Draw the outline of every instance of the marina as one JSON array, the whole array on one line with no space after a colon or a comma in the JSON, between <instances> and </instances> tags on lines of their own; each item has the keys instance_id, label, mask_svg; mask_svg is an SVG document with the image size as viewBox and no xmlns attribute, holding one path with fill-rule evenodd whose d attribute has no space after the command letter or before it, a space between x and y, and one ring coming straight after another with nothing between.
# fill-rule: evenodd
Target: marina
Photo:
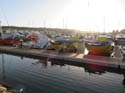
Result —
<instances>
[{"instance_id":1,"label":"marina","mask_svg":"<svg viewBox=\"0 0 125 93\"><path fill-rule=\"evenodd\" d=\"M125 2L122 0L57 0L18 0L20 1L14 0L2 0L0 3L0 93L125 93L125 24L125 10Z\"/></svg>"},{"instance_id":2,"label":"marina","mask_svg":"<svg viewBox=\"0 0 125 93\"><path fill-rule=\"evenodd\" d=\"M4 82L5 86L1 85L0 89L2 92L0 93L11 91L11 93L39 93L43 92L48 93L55 93L55 91L62 93L66 92L70 93L74 92L79 93L85 92L102 93L102 91L107 92L105 93L116 92L116 93L119 91L124 92L125 80L125 60L124 44L122 43L125 39L123 37L121 43L118 43L120 39L117 39L100 34L99 36L95 36L87 37L80 35L69 35L62 33L59 35L54 35L52 38L52 34L44 33L37 31L18 33L20 32L4 32L4 34L2 30L0 40L0 51L1 59L0 63L1 67L0 77L0 81ZM114 91L110 89L106 90L109 84L111 88L115 88L115 86L121 86ZM111 75L112 73L116 73L117 78L115 78L114 75L115 74ZM114 79L117 82L114 87ZM105 78L104 74L106 74L108 77ZM73 72L69 73L72 68ZM84 76L80 75L84 72ZM95 75L95 78L90 74ZM8 86L12 86L9 88L8 90ZM76 86L76 89L72 88ZM81 80L84 78L86 80ZM99 77L102 75L102 78ZM98 78L99 80L95 80ZM73 81L78 80L75 82ZM82 73L81 71L82 68Z\"/></svg>"}]
</instances>

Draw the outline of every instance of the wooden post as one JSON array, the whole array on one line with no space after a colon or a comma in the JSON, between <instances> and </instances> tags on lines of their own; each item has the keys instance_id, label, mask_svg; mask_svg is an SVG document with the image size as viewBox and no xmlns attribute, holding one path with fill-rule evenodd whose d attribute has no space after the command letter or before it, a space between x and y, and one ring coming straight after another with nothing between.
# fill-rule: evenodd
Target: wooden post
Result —
<instances>
[{"instance_id":1,"label":"wooden post","mask_svg":"<svg viewBox=\"0 0 125 93\"><path fill-rule=\"evenodd\" d=\"M23 39L20 39L20 48L23 48Z\"/></svg>"}]
</instances>

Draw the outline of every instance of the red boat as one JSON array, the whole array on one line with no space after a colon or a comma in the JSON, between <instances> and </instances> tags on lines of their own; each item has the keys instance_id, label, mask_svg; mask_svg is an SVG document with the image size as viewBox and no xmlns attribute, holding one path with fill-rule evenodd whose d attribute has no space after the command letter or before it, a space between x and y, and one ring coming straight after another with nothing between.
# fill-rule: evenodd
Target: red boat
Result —
<instances>
[{"instance_id":1,"label":"red boat","mask_svg":"<svg viewBox=\"0 0 125 93\"><path fill-rule=\"evenodd\" d=\"M1 24L1 20L0 22L0 44L3 45L15 45L19 43L20 43L20 40L24 37L20 34L15 32L9 33L5 33L7 32L2 31Z\"/></svg>"},{"instance_id":2,"label":"red boat","mask_svg":"<svg viewBox=\"0 0 125 93\"><path fill-rule=\"evenodd\" d=\"M6 36L5 38L3 34L0 39L0 44L3 45L15 45L20 43L22 38L20 35L16 34L9 34L11 35L6 35Z\"/></svg>"},{"instance_id":3,"label":"red boat","mask_svg":"<svg viewBox=\"0 0 125 93\"><path fill-rule=\"evenodd\" d=\"M7 45L14 45L19 43L20 41L21 40L9 39L0 39L0 44Z\"/></svg>"}]
</instances>

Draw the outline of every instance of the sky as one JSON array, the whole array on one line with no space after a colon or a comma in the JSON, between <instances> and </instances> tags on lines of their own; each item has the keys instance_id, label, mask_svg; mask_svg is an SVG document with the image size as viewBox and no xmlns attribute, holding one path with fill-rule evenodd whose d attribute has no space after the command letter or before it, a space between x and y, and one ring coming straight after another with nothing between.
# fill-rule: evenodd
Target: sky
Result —
<instances>
[{"instance_id":1,"label":"sky","mask_svg":"<svg viewBox=\"0 0 125 93\"><path fill-rule=\"evenodd\" d=\"M110 32L113 30L120 30L125 28L125 0L0 0L0 19L2 23L2 25L20 26L37 27L44 27L59 28L76 29L84 31L89 31Z\"/></svg>"}]
</instances>

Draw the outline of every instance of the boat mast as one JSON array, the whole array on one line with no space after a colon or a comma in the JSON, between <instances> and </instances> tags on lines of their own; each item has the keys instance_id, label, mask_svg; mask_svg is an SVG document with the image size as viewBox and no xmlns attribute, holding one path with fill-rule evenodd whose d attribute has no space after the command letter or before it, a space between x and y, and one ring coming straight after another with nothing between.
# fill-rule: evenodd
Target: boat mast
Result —
<instances>
[{"instance_id":1,"label":"boat mast","mask_svg":"<svg viewBox=\"0 0 125 93\"><path fill-rule=\"evenodd\" d=\"M104 32L103 32L105 35L105 15L104 18Z\"/></svg>"},{"instance_id":2,"label":"boat mast","mask_svg":"<svg viewBox=\"0 0 125 93\"><path fill-rule=\"evenodd\" d=\"M2 32L1 25L1 20L0 23L0 32Z\"/></svg>"},{"instance_id":3,"label":"boat mast","mask_svg":"<svg viewBox=\"0 0 125 93\"><path fill-rule=\"evenodd\" d=\"M1 21L0 22L0 36L2 39L2 32Z\"/></svg>"},{"instance_id":4,"label":"boat mast","mask_svg":"<svg viewBox=\"0 0 125 93\"><path fill-rule=\"evenodd\" d=\"M47 33L46 21L46 16L43 20L43 24L44 30L44 34Z\"/></svg>"}]
</instances>

